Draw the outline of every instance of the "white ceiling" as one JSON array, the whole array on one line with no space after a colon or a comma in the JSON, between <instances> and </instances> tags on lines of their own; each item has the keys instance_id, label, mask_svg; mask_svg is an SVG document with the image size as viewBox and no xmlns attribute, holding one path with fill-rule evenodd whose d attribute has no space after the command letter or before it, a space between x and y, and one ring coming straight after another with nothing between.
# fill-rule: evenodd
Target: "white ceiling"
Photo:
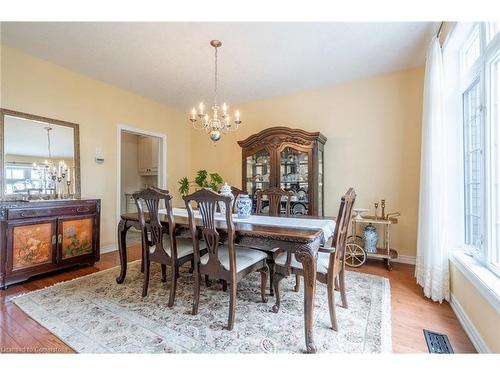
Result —
<instances>
[{"instance_id":1,"label":"white ceiling","mask_svg":"<svg viewBox=\"0 0 500 375\"><path fill-rule=\"evenodd\" d=\"M5 148L5 154L10 155L15 155L32 156L46 158L48 157L48 145L47 132L45 127L50 126L52 129L50 133L51 145L51 153L53 158L58 158L69 159L74 157L74 143L73 128L51 124L10 116L5 116L4 126Z\"/></svg>"},{"instance_id":2,"label":"white ceiling","mask_svg":"<svg viewBox=\"0 0 500 375\"><path fill-rule=\"evenodd\" d=\"M54 22L38 23L2 22L2 40L6 44L79 72L186 111L199 101L211 102L213 87L213 49L209 44L210 39L219 39L224 43L219 53L220 100L236 103L321 87L356 79L423 65L426 48L438 26L437 22L359 23L191 23L76 22Z\"/></svg>"}]
</instances>

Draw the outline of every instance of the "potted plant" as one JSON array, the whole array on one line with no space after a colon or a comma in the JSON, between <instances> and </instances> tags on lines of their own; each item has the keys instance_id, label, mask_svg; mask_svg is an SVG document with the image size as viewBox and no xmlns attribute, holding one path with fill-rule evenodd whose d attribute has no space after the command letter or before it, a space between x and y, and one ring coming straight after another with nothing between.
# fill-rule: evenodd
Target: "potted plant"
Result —
<instances>
[{"instance_id":1,"label":"potted plant","mask_svg":"<svg viewBox=\"0 0 500 375\"><path fill-rule=\"evenodd\" d=\"M194 181L189 181L187 177L184 177L180 180L178 182L180 186L179 188L179 192L182 196L188 194L191 186L202 188L207 188L217 192L222 184L224 179L217 173L209 173L205 170L199 170L196 175Z\"/></svg>"}]
</instances>

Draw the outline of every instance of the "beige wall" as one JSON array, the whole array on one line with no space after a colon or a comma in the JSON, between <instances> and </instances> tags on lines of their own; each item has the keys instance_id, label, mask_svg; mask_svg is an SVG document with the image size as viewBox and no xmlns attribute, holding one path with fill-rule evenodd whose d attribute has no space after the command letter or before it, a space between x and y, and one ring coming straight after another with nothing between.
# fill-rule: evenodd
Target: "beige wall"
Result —
<instances>
[{"instance_id":1,"label":"beige wall","mask_svg":"<svg viewBox=\"0 0 500 375\"><path fill-rule=\"evenodd\" d=\"M458 302L492 353L500 353L500 313L496 311L494 307L482 296L476 288L452 262L450 262L450 286L453 296Z\"/></svg>"},{"instance_id":2,"label":"beige wall","mask_svg":"<svg viewBox=\"0 0 500 375\"><path fill-rule=\"evenodd\" d=\"M241 150L236 142L265 128L278 125L322 132L328 139L325 148L325 215L336 215L341 195L351 186L356 189L358 196L356 206L373 209L373 202L386 198L388 211L401 211L400 224L394 227L393 243L402 255L415 256L418 207L422 96L424 71L422 67L367 79L350 82L327 88L247 103L240 106L243 122L239 131L230 135L224 135L222 140L214 146L204 132L192 132L192 176L197 169L202 168L219 172L228 183L241 186Z\"/></svg>"},{"instance_id":3,"label":"beige wall","mask_svg":"<svg viewBox=\"0 0 500 375\"><path fill-rule=\"evenodd\" d=\"M116 243L115 235L116 231L116 135L117 123L165 134L167 138L167 180L169 189L176 188L176 181L190 170L190 156L186 148L190 141L191 132L186 125L184 115L178 111L153 101L26 54L4 45L1 50L1 62L2 78L1 87L2 107L80 124L82 198L102 198L101 231L101 245L106 246ZM105 162L100 165L94 162L96 147L101 148Z\"/></svg>"}]
</instances>

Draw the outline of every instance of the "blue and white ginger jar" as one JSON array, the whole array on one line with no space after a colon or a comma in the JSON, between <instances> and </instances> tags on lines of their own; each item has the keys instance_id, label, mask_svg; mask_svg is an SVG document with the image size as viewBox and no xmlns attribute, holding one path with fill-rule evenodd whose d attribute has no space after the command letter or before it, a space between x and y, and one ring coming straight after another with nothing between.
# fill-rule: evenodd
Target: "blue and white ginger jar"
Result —
<instances>
[{"instance_id":1,"label":"blue and white ginger jar","mask_svg":"<svg viewBox=\"0 0 500 375\"><path fill-rule=\"evenodd\" d=\"M236 204L236 206L238 218L247 218L251 215L252 205L252 201L248 195L249 194L240 194Z\"/></svg>"},{"instance_id":2,"label":"blue and white ginger jar","mask_svg":"<svg viewBox=\"0 0 500 375\"><path fill-rule=\"evenodd\" d=\"M220 192L220 194L226 196L231 197L230 207L232 207L234 199L234 195L232 194L231 187L226 183L221 187ZM226 211L226 206L224 202L220 200L219 205L219 209L221 214L225 215Z\"/></svg>"},{"instance_id":3,"label":"blue and white ginger jar","mask_svg":"<svg viewBox=\"0 0 500 375\"><path fill-rule=\"evenodd\" d=\"M369 253L376 253L377 250L378 234L375 227L370 223L369 225L365 227L363 234L364 246L365 251Z\"/></svg>"}]
</instances>

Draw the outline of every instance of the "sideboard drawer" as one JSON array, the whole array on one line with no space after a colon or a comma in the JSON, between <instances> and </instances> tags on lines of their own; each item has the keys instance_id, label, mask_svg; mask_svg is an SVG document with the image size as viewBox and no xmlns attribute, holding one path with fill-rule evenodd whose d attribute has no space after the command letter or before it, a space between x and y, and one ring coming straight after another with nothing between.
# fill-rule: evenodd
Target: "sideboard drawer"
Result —
<instances>
[{"instance_id":1,"label":"sideboard drawer","mask_svg":"<svg viewBox=\"0 0 500 375\"><path fill-rule=\"evenodd\" d=\"M67 215L92 214L96 213L96 204L90 205L80 205L76 206L56 207L45 208L41 207L40 208L12 209L8 209L8 215L7 219L10 220L54 216Z\"/></svg>"}]
</instances>

